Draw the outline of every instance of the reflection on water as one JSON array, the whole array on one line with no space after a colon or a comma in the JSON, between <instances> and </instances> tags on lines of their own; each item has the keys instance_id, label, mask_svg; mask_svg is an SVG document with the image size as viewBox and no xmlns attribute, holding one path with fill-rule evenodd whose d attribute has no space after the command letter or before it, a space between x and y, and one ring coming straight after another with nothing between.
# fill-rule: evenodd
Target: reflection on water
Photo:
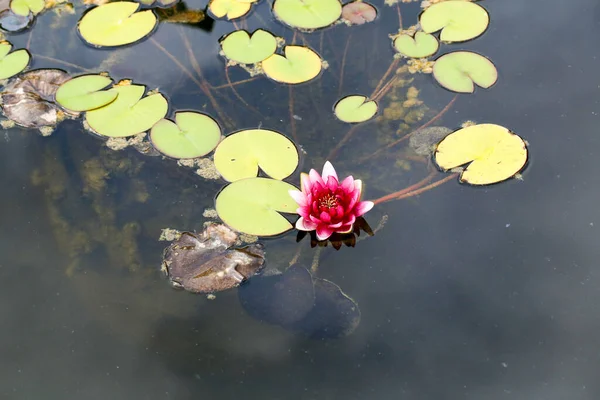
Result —
<instances>
[{"instance_id":1,"label":"reflection on water","mask_svg":"<svg viewBox=\"0 0 600 400\"><path fill-rule=\"evenodd\" d=\"M355 248L322 249L318 277L335 282L360 305L361 321L353 335L332 341L316 340L255 320L245 312L235 290L218 293L215 299L174 291L159 272L164 242L156 241L163 227L201 231L221 182L204 179L166 159L143 156L133 149L114 151L83 131L78 121L65 121L49 139L20 129L5 130L0 148L1 211L0 306L4 320L0 332L0 393L4 399L196 398L200 396L320 399L342 398L471 399L597 399L600 390L596 382L599 319L594 308L598 301L596 213L598 193L593 151L598 145L594 83L598 67L592 40L568 41L562 33L573 28L581 39L598 32L591 0L554 8L514 1L484 4L494 19L489 31L477 41L456 45L491 56L502 74L495 88L460 99L440 123L454 128L466 119L503 124L532 141L533 160L524 180L478 190L449 183L419 197L380 205L368 216L373 227L385 213L390 222L373 237L359 242ZM354 27L342 79L340 72L348 30L341 25L321 35L304 35L331 65L318 81L293 88L293 110L290 114L289 89L261 79L236 86L238 96L255 109L249 109L229 88L215 89L215 97L230 121L225 132L259 126L295 135L305 152L300 171L322 163L348 129L331 117L331 107L342 94L372 92L393 54L386 35L397 29L397 15L384 12L374 24ZM367 162L356 162L443 108L453 98L422 75L401 75L381 103L380 120L362 126L336 156L339 173L359 176L367 183L367 197L375 198L420 181L430 166L404 145ZM40 15L33 31L9 38L18 48L30 41L35 67L64 68L75 74L83 71L35 55L57 58L93 71L108 70L114 79L129 78L165 92L174 108L214 112L212 101L151 41L108 52L85 47L72 31L79 15ZM152 38L193 70L180 34L186 33L204 76L216 87L228 84L215 40L232 29L230 24L217 21L211 32L163 24ZM306 240L296 243L294 234L265 242L268 270L285 270L301 245L300 262L310 266L315 252ZM289 35L285 27L271 22L267 6L261 3L248 21L251 30L267 23L275 35ZM249 78L243 70L227 68L231 81ZM416 18L417 3L406 5L405 23ZM532 24L545 35L531 35ZM585 60L580 66L567 60ZM569 19L581 21L574 28Z\"/></svg>"}]
</instances>

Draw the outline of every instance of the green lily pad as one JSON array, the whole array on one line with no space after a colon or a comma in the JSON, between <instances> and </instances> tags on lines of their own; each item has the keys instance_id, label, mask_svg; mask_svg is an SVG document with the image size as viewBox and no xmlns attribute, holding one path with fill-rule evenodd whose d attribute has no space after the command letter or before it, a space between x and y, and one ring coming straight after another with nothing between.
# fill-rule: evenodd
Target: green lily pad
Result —
<instances>
[{"instance_id":1,"label":"green lily pad","mask_svg":"<svg viewBox=\"0 0 600 400\"><path fill-rule=\"evenodd\" d=\"M489 24L489 15L485 9L479 5L470 1L458 0L452 0L434 4L427 8L420 16L419 21L422 29L427 33L432 33L441 30L440 40L446 42L459 42L472 39L482 34L486 29Z\"/></svg>"},{"instance_id":2,"label":"green lily pad","mask_svg":"<svg viewBox=\"0 0 600 400\"><path fill-rule=\"evenodd\" d=\"M163 95L159 93L153 94L142 99L146 87L142 85L130 85L128 86L117 86L109 90L117 92L118 96L113 102L101 108L87 112L85 117L88 124L95 132L103 136L112 137L123 137L132 136L146 131L159 121L164 118L168 110L168 105L167 101Z\"/></svg>"},{"instance_id":3,"label":"green lily pad","mask_svg":"<svg viewBox=\"0 0 600 400\"><path fill-rule=\"evenodd\" d=\"M356 95L352 95L343 98L336 103L334 107L334 112L337 118L344 122L353 123L357 123L366 121L372 118L377 113L378 107L377 103L374 101L367 101L367 96Z\"/></svg>"},{"instance_id":4,"label":"green lily pad","mask_svg":"<svg viewBox=\"0 0 600 400\"><path fill-rule=\"evenodd\" d=\"M10 7L13 12L14 13L21 16L28 16L30 12L35 15L41 12L45 7L45 0L12 0L10 3Z\"/></svg>"},{"instance_id":5,"label":"green lily pad","mask_svg":"<svg viewBox=\"0 0 600 400\"><path fill-rule=\"evenodd\" d=\"M176 123L166 119L162 119L151 128L150 139L154 147L162 153L170 157L180 159L190 159L204 156L209 153L216 147L220 140L221 136L221 131L219 126L215 120L205 114L196 112L176 112L175 117Z\"/></svg>"},{"instance_id":6,"label":"green lily pad","mask_svg":"<svg viewBox=\"0 0 600 400\"><path fill-rule=\"evenodd\" d=\"M286 182L260 177L255 177L236 181L227 186L216 196L216 211L225 224L236 230L247 234L259 236L271 236L280 234L291 229L293 225L279 212L295 213L298 205L289 194L289 190L298 190L297 188Z\"/></svg>"},{"instance_id":7,"label":"green lily pad","mask_svg":"<svg viewBox=\"0 0 600 400\"><path fill-rule=\"evenodd\" d=\"M248 13L252 7L252 3L256 2L258 0L210 0L208 7L208 9L215 17L219 18L226 17L230 20L242 17Z\"/></svg>"},{"instance_id":8,"label":"green lily pad","mask_svg":"<svg viewBox=\"0 0 600 400\"><path fill-rule=\"evenodd\" d=\"M97 46L119 46L136 42L152 32L157 23L157 18L152 10L141 11L136 13L140 5L136 2L118 1L120 2L109 3L93 8L82 17L78 24L78 30L83 39L90 44Z\"/></svg>"},{"instance_id":9,"label":"green lily pad","mask_svg":"<svg viewBox=\"0 0 600 400\"><path fill-rule=\"evenodd\" d=\"M56 102L66 109L79 112L92 110L106 105L110 103L116 98L118 93L115 91L100 91L112 83L111 79L102 75L83 75L69 80L60 86L55 95Z\"/></svg>"},{"instance_id":10,"label":"green lily pad","mask_svg":"<svg viewBox=\"0 0 600 400\"><path fill-rule=\"evenodd\" d=\"M285 46L284 51L285 56L274 54L262 62L262 68L266 76L278 82L293 84L297 84L309 81L319 75L322 69L322 61L319 55L311 49L307 47L289 45L291 46Z\"/></svg>"},{"instance_id":11,"label":"green lily pad","mask_svg":"<svg viewBox=\"0 0 600 400\"><path fill-rule=\"evenodd\" d=\"M452 91L462 93L473 93L475 89L475 84L483 88L489 88L497 81L498 75L496 68L492 62L483 56L476 53L465 51L458 51L443 55L436 60L433 69L433 75L439 84L445 88Z\"/></svg>"},{"instance_id":12,"label":"green lily pad","mask_svg":"<svg viewBox=\"0 0 600 400\"><path fill-rule=\"evenodd\" d=\"M430 56L436 53L439 47L439 41L432 35L421 31L417 31L414 37L406 34L399 35L394 41L393 45L398 52L405 56L415 58L422 58Z\"/></svg>"},{"instance_id":13,"label":"green lily pad","mask_svg":"<svg viewBox=\"0 0 600 400\"><path fill-rule=\"evenodd\" d=\"M17 50L9 54L12 48L11 44L7 42L0 43L0 79L7 79L21 72L28 66L30 59L30 55L28 51L24 49Z\"/></svg>"},{"instance_id":14,"label":"green lily pad","mask_svg":"<svg viewBox=\"0 0 600 400\"><path fill-rule=\"evenodd\" d=\"M291 27L311 30L326 27L332 24L339 19L342 14L342 5L339 0L275 0L273 7L273 11L276 17L283 22Z\"/></svg>"},{"instance_id":15,"label":"green lily pad","mask_svg":"<svg viewBox=\"0 0 600 400\"><path fill-rule=\"evenodd\" d=\"M248 32L244 30L239 30L229 34L221 40L221 45L223 52L228 59L243 64L254 64L262 61L274 54L277 48L277 39L270 33L259 28L250 36Z\"/></svg>"},{"instance_id":16,"label":"green lily pad","mask_svg":"<svg viewBox=\"0 0 600 400\"><path fill-rule=\"evenodd\" d=\"M242 131L229 135L220 143L215 152L214 157L215 166L224 179L231 182L246 178L254 177L258 175L259 168L274 179L283 179L292 174L298 165L299 157L296 147L292 141L278 132L262 129L252 129Z\"/></svg>"}]
</instances>

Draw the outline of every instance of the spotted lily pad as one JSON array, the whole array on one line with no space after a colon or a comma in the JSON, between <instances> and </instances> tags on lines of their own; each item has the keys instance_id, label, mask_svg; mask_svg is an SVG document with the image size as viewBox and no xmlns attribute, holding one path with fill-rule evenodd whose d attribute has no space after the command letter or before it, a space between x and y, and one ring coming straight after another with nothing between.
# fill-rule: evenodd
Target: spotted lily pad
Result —
<instances>
[{"instance_id":1,"label":"spotted lily pad","mask_svg":"<svg viewBox=\"0 0 600 400\"><path fill-rule=\"evenodd\" d=\"M444 138L437 146L434 156L435 161L442 170L447 171L467 164L460 176L460 181L475 185L485 185L500 182L512 177L523 169L526 164L528 155L526 143L517 135L511 132L507 128L493 124L479 124L458 130Z\"/></svg>"},{"instance_id":2,"label":"spotted lily pad","mask_svg":"<svg viewBox=\"0 0 600 400\"><path fill-rule=\"evenodd\" d=\"M361 25L365 23L371 22L375 19L377 15L377 11L375 7L368 3L361 0L357 0L346 4L342 7L342 17L345 22L350 25Z\"/></svg>"},{"instance_id":3,"label":"spotted lily pad","mask_svg":"<svg viewBox=\"0 0 600 400\"><path fill-rule=\"evenodd\" d=\"M495 84L499 75L493 63L485 57L478 54L466 51L458 51L443 55L436 60L433 69L433 75L439 84L449 90L461 93L473 93L475 89L475 84L483 88L488 88Z\"/></svg>"},{"instance_id":4,"label":"spotted lily pad","mask_svg":"<svg viewBox=\"0 0 600 400\"><path fill-rule=\"evenodd\" d=\"M16 122L18 125L26 127L42 127L55 125L59 120L60 112L59 107L54 101L54 96L57 90L70 76L64 71L56 69L40 69L26 72L11 80L9 84L5 86L1 94L2 100L2 109L6 117ZM76 116L76 113L71 113L70 116Z\"/></svg>"},{"instance_id":5,"label":"spotted lily pad","mask_svg":"<svg viewBox=\"0 0 600 400\"><path fill-rule=\"evenodd\" d=\"M86 121L93 130L100 135L110 137L123 137L132 136L146 131L159 121L164 118L168 110L168 105L167 101L163 95L159 93L152 94L146 97L142 98L146 87L142 85L130 85L128 86L117 86L109 90L117 93L118 95L114 101L106 106L90 111L86 113Z\"/></svg>"},{"instance_id":6,"label":"spotted lily pad","mask_svg":"<svg viewBox=\"0 0 600 400\"><path fill-rule=\"evenodd\" d=\"M396 37L393 44L396 50L401 54L408 57L417 58L422 58L430 56L436 53L439 47L439 42L433 35L420 31L418 31L413 37L407 34L402 34Z\"/></svg>"},{"instance_id":7,"label":"spotted lily pad","mask_svg":"<svg viewBox=\"0 0 600 400\"><path fill-rule=\"evenodd\" d=\"M353 123L363 122L369 120L377 113L378 107L376 101L367 101L367 96L356 95L352 95L343 98L337 102L334 108L334 112L337 118L344 122Z\"/></svg>"},{"instance_id":8,"label":"spotted lily pad","mask_svg":"<svg viewBox=\"0 0 600 400\"><path fill-rule=\"evenodd\" d=\"M86 42L95 46L119 46L136 42L151 33L157 23L157 18L152 10L147 10L136 12L141 4L136 2L120 1L101 5L92 9L83 16L79 22L78 29L80 34Z\"/></svg>"},{"instance_id":9,"label":"spotted lily pad","mask_svg":"<svg viewBox=\"0 0 600 400\"><path fill-rule=\"evenodd\" d=\"M283 22L293 28L299 28L309 30L321 28L329 26L339 19L342 13L342 5L339 0L275 0L273 7L273 11L276 17Z\"/></svg>"},{"instance_id":10,"label":"spotted lily pad","mask_svg":"<svg viewBox=\"0 0 600 400\"><path fill-rule=\"evenodd\" d=\"M217 18L222 18L226 16L228 20L239 18L245 15L250 11L252 4L258 0L211 0L208 7L209 11Z\"/></svg>"},{"instance_id":11,"label":"spotted lily pad","mask_svg":"<svg viewBox=\"0 0 600 400\"><path fill-rule=\"evenodd\" d=\"M0 12L0 28L4 31L14 33L19 32L26 29L31 25L35 18L34 14L29 14L25 16L18 15L13 12L9 9L5 9Z\"/></svg>"},{"instance_id":12,"label":"spotted lily pad","mask_svg":"<svg viewBox=\"0 0 600 400\"><path fill-rule=\"evenodd\" d=\"M478 4L469 1L459 0L451 0L434 4L427 8L420 16L419 21L422 29L427 33L433 33L441 30L440 40L446 42L459 42L472 39L482 34L486 29L489 23L489 16L486 10Z\"/></svg>"},{"instance_id":13,"label":"spotted lily pad","mask_svg":"<svg viewBox=\"0 0 600 400\"><path fill-rule=\"evenodd\" d=\"M237 231L256 236L271 236L280 234L293 228L292 224L279 212L295 213L297 205L289 194L289 190L298 190L294 186L282 181L259 177L237 180L228 185L216 197L216 211L223 222Z\"/></svg>"},{"instance_id":14,"label":"spotted lily pad","mask_svg":"<svg viewBox=\"0 0 600 400\"><path fill-rule=\"evenodd\" d=\"M162 268L174 287L181 288L194 293L209 293L221 291L235 287L261 270L264 263L264 252L262 244L255 244L239 249L230 249L238 237L233 231L224 225L212 224L199 234L184 231L165 251Z\"/></svg>"},{"instance_id":15,"label":"spotted lily pad","mask_svg":"<svg viewBox=\"0 0 600 400\"><path fill-rule=\"evenodd\" d=\"M17 15L23 16L27 16L31 13L35 15L41 12L45 7L45 0L11 0L10 5L11 10Z\"/></svg>"},{"instance_id":16,"label":"spotted lily pad","mask_svg":"<svg viewBox=\"0 0 600 400\"><path fill-rule=\"evenodd\" d=\"M226 137L217 148L214 155L214 162L217 169L224 179L231 182L246 178L254 177L258 175L259 168L269 176L275 179L283 179L292 174L298 165L299 157L297 149L292 141L278 132L262 129L252 129L237 132Z\"/></svg>"},{"instance_id":17,"label":"spotted lily pad","mask_svg":"<svg viewBox=\"0 0 600 400\"><path fill-rule=\"evenodd\" d=\"M106 105L113 101L117 96L117 91L100 91L112 83L111 79L102 75L84 75L71 79L60 86L55 95L56 102L66 109L78 112L92 110Z\"/></svg>"},{"instance_id":18,"label":"spotted lily pad","mask_svg":"<svg viewBox=\"0 0 600 400\"><path fill-rule=\"evenodd\" d=\"M262 61L273 55L277 48L277 39L270 33L259 28L250 36L248 32L244 30L235 31L221 39L221 45L224 55L230 60L244 64L254 64Z\"/></svg>"},{"instance_id":19,"label":"spotted lily pad","mask_svg":"<svg viewBox=\"0 0 600 400\"><path fill-rule=\"evenodd\" d=\"M151 128L150 139L154 147L162 153L170 157L181 159L190 159L204 156L209 153L216 147L220 140L221 136L221 131L219 126L215 120L205 114L196 112L177 112L175 115L175 123L167 119L163 119L158 122Z\"/></svg>"},{"instance_id":20,"label":"spotted lily pad","mask_svg":"<svg viewBox=\"0 0 600 400\"><path fill-rule=\"evenodd\" d=\"M30 59L30 55L28 51L24 49L20 49L10 53L12 46L9 42L2 42L0 45L0 79L7 79L23 71L28 66Z\"/></svg>"},{"instance_id":21,"label":"spotted lily pad","mask_svg":"<svg viewBox=\"0 0 600 400\"><path fill-rule=\"evenodd\" d=\"M265 74L274 81L291 84L297 84L309 81L319 75L322 69L322 60L318 54L308 47L290 45L284 47L284 56L278 54L274 54L262 62L262 67Z\"/></svg>"}]
</instances>

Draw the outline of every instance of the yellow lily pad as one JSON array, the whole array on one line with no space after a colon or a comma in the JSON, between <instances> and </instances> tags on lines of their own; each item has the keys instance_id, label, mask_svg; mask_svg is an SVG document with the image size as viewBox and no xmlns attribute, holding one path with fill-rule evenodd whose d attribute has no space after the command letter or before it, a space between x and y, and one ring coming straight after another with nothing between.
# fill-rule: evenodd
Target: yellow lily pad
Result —
<instances>
[{"instance_id":1,"label":"yellow lily pad","mask_svg":"<svg viewBox=\"0 0 600 400\"><path fill-rule=\"evenodd\" d=\"M458 51L456 52L448 53L438 58L433 67L433 76L440 85L449 90L461 93L473 93L475 89L475 84L483 88L488 88L495 84L498 78L498 74L495 66L490 60L483 56L476 53L465 51Z\"/></svg>"},{"instance_id":2,"label":"yellow lily pad","mask_svg":"<svg viewBox=\"0 0 600 400\"><path fill-rule=\"evenodd\" d=\"M252 129L241 131L228 136L220 143L215 152L214 157L215 166L224 179L231 182L246 178L256 177L260 169L272 178L281 180L292 174L298 165L299 157L297 148L292 141L278 132L262 129Z\"/></svg>"},{"instance_id":3,"label":"yellow lily pad","mask_svg":"<svg viewBox=\"0 0 600 400\"><path fill-rule=\"evenodd\" d=\"M226 16L228 20L239 18L247 14L250 10L253 3L258 0L211 0L208 7L209 11L217 18L222 18Z\"/></svg>"},{"instance_id":4,"label":"yellow lily pad","mask_svg":"<svg viewBox=\"0 0 600 400\"><path fill-rule=\"evenodd\" d=\"M396 50L401 54L408 57L417 58L423 58L428 57L436 53L439 47L439 41L432 35L421 31L417 31L414 37L407 34L402 34L396 37L393 44Z\"/></svg>"},{"instance_id":5,"label":"yellow lily pad","mask_svg":"<svg viewBox=\"0 0 600 400\"><path fill-rule=\"evenodd\" d=\"M12 46L9 42L2 42L0 45L0 79L7 79L20 73L28 66L30 59L30 55L28 51L24 49L20 49L10 53Z\"/></svg>"},{"instance_id":6,"label":"yellow lily pad","mask_svg":"<svg viewBox=\"0 0 600 400\"><path fill-rule=\"evenodd\" d=\"M527 162L528 154L526 143L517 135L511 132L507 128L493 124L479 124L458 130L444 138L437 146L434 156L435 161L442 170L447 171L468 164L460 176L460 181L475 185L487 185L503 181L514 176L524 168Z\"/></svg>"},{"instance_id":7,"label":"yellow lily pad","mask_svg":"<svg viewBox=\"0 0 600 400\"><path fill-rule=\"evenodd\" d=\"M273 11L276 17L283 22L293 28L297 28L311 30L326 27L332 24L340 18L342 14L342 3L338 0L275 0L273 7Z\"/></svg>"},{"instance_id":8,"label":"yellow lily pad","mask_svg":"<svg viewBox=\"0 0 600 400\"><path fill-rule=\"evenodd\" d=\"M117 91L100 91L112 83L111 79L102 75L83 75L71 79L61 85L56 92L55 97L56 102L66 109L78 112L92 110L106 105L113 101L117 96Z\"/></svg>"},{"instance_id":9,"label":"yellow lily pad","mask_svg":"<svg viewBox=\"0 0 600 400\"><path fill-rule=\"evenodd\" d=\"M10 3L10 8L12 11L14 13L21 16L27 16L31 13L35 15L39 13L44 10L45 6L45 0L12 0Z\"/></svg>"},{"instance_id":10,"label":"yellow lily pad","mask_svg":"<svg viewBox=\"0 0 600 400\"><path fill-rule=\"evenodd\" d=\"M224 55L230 60L244 64L254 64L262 61L273 55L277 48L277 39L270 33L259 28L250 36L248 32L244 30L239 30L231 33L224 37L220 42Z\"/></svg>"},{"instance_id":11,"label":"yellow lily pad","mask_svg":"<svg viewBox=\"0 0 600 400\"><path fill-rule=\"evenodd\" d=\"M344 122L353 123L357 123L366 121L372 118L378 112L378 104L374 101L368 101L366 96L356 95L352 95L343 98L336 103L334 107L334 112L337 118Z\"/></svg>"},{"instance_id":12,"label":"yellow lily pad","mask_svg":"<svg viewBox=\"0 0 600 400\"><path fill-rule=\"evenodd\" d=\"M100 135L110 137L125 137L132 136L147 131L156 123L166 116L168 109L168 104L166 99L162 94L158 93L142 98L145 91L145 86L141 85L130 85L128 86L117 86L109 90L118 94L116 99L108 105L86 113L86 121L93 130Z\"/></svg>"},{"instance_id":13,"label":"yellow lily pad","mask_svg":"<svg viewBox=\"0 0 600 400\"><path fill-rule=\"evenodd\" d=\"M278 82L293 84L297 84L309 81L319 75L322 69L322 60L318 54L308 47L290 45L284 47L284 56L278 54L274 54L262 62L262 67L266 76Z\"/></svg>"},{"instance_id":14,"label":"yellow lily pad","mask_svg":"<svg viewBox=\"0 0 600 400\"><path fill-rule=\"evenodd\" d=\"M218 214L222 221L234 230L256 236L271 236L280 234L293 228L292 224L279 212L295 213L298 205L289 194L289 190L299 190L291 184L282 181L259 177L254 177L236 181L228 185L217 195L215 207Z\"/></svg>"},{"instance_id":15,"label":"yellow lily pad","mask_svg":"<svg viewBox=\"0 0 600 400\"><path fill-rule=\"evenodd\" d=\"M221 136L221 131L219 126L216 121L206 114L195 112L176 112L175 117L176 123L166 119L162 119L151 128L150 139L154 147L163 154L178 159L190 159L204 156L209 153L216 147L220 140Z\"/></svg>"},{"instance_id":16,"label":"yellow lily pad","mask_svg":"<svg viewBox=\"0 0 600 400\"><path fill-rule=\"evenodd\" d=\"M441 30L440 40L444 42L459 42L469 40L479 36L484 32L489 24L489 15L485 9L479 5L470 1L460 0L451 0L434 4L427 8L420 16L419 21L422 29L427 33L433 33Z\"/></svg>"},{"instance_id":17,"label":"yellow lily pad","mask_svg":"<svg viewBox=\"0 0 600 400\"><path fill-rule=\"evenodd\" d=\"M78 30L83 39L90 44L97 46L119 46L133 43L143 38L152 32L157 23L157 18L152 10L147 10L136 12L141 5L136 2L119 1L117 2L104 4L94 8L84 14L78 24Z\"/></svg>"}]
</instances>

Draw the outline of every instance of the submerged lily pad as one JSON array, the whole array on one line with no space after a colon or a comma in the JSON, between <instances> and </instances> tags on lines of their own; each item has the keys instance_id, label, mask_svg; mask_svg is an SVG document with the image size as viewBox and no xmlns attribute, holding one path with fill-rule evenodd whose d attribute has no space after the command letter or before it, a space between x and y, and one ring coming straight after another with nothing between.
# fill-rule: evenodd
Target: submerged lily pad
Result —
<instances>
[{"instance_id":1,"label":"submerged lily pad","mask_svg":"<svg viewBox=\"0 0 600 400\"><path fill-rule=\"evenodd\" d=\"M119 46L136 42L151 33L157 23L157 18L152 10L147 10L136 12L141 4L135 2L119 1L120 2L109 3L101 5L92 9L83 16L78 24L78 30L84 40L90 44L97 46Z\"/></svg>"},{"instance_id":2,"label":"submerged lily pad","mask_svg":"<svg viewBox=\"0 0 600 400\"><path fill-rule=\"evenodd\" d=\"M55 95L56 101L63 107L70 110L78 112L92 110L106 105L116 99L118 93L115 91L100 91L112 83L111 79L102 75L83 75L71 79L60 86Z\"/></svg>"},{"instance_id":3,"label":"submerged lily pad","mask_svg":"<svg viewBox=\"0 0 600 400\"><path fill-rule=\"evenodd\" d=\"M275 0L273 7L273 11L276 17L283 22L293 28L298 28L310 30L326 27L332 24L339 19L342 13L342 5L339 0Z\"/></svg>"},{"instance_id":4,"label":"submerged lily pad","mask_svg":"<svg viewBox=\"0 0 600 400\"><path fill-rule=\"evenodd\" d=\"M28 51L24 49L20 49L10 53L12 46L9 42L2 42L0 45L0 79L7 79L23 71L28 66L30 59L30 55Z\"/></svg>"},{"instance_id":5,"label":"submerged lily pad","mask_svg":"<svg viewBox=\"0 0 600 400\"><path fill-rule=\"evenodd\" d=\"M11 0L10 4L10 8L16 15L23 16L27 16L31 13L34 15L40 13L45 7L45 0Z\"/></svg>"},{"instance_id":6,"label":"submerged lily pad","mask_svg":"<svg viewBox=\"0 0 600 400\"><path fill-rule=\"evenodd\" d=\"M334 108L334 112L337 118L344 122L353 123L357 123L366 121L372 118L377 113L378 107L377 103L374 101L367 101L367 96L356 95L352 95L343 98L337 102Z\"/></svg>"},{"instance_id":7,"label":"submerged lily pad","mask_svg":"<svg viewBox=\"0 0 600 400\"><path fill-rule=\"evenodd\" d=\"M146 87L142 85L130 85L128 86L117 86L111 89L112 92L117 92L118 96L114 101L106 106L90 111L86 113L86 121L95 132L103 136L112 137L123 137L132 136L146 131L166 116L168 109L168 105L167 101L163 95L158 92L142 98Z\"/></svg>"},{"instance_id":8,"label":"submerged lily pad","mask_svg":"<svg viewBox=\"0 0 600 400\"><path fill-rule=\"evenodd\" d=\"M453 131L449 128L440 126L433 126L421 129L411 134L409 141L409 146L414 150L416 154L423 156L431 156L435 150L437 143L440 141Z\"/></svg>"},{"instance_id":9,"label":"submerged lily pad","mask_svg":"<svg viewBox=\"0 0 600 400\"><path fill-rule=\"evenodd\" d=\"M213 15L218 18L226 17L230 20L234 19L239 18L245 15L249 12L251 8L253 3L258 0L210 0L208 8Z\"/></svg>"},{"instance_id":10,"label":"submerged lily pad","mask_svg":"<svg viewBox=\"0 0 600 400\"><path fill-rule=\"evenodd\" d=\"M35 18L33 14L29 14L26 16L17 15L9 9L6 9L0 12L0 28L4 31L14 33L19 32L26 29L31 25Z\"/></svg>"},{"instance_id":11,"label":"submerged lily pad","mask_svg":"<svg viewBox=\"0 0 600 400\"><path fill-rule=\"evenodd\" d=\"M270 78L278 82L293 84L297 84L309 81L319 75L322 69L322 61L319 55L310 48L301 46L289 45L284 47L284 56L278 54L274 54L262 62L262 67L265 74Z\"/></svg>"},{"instance_id":12,"label":"submerged lily pad","mask_svg":"<svg viewBox=\"0 0 600 400\"><path fill-rule=\"evenodd\" d=\"M252 317L271 324L278 325L288 330L301 333L315 339L332 339L346 336L352 333L360 323L360 311L356 302L346 295L337 285L332 282L312 276L304 266L297 264L290 266L283 274L269 276L258 276L241 286L237 292L242 306Z\"/></svg>"},{"instance_id":13,"label":"submerged lily pad","mask_svg":"<svg viewBox=\"0 0 600 400\"><path fill-rule=\"evenodd\" d=\"M413 37L407 34L402 34L395 38L393 45L398 52L405 56L415 58L424 58L433 55L438 51L439 46L439 42L433 35L420 31L418 31Z\"/></svg>"},{"instance_id":14,"label":"submerged lily pad","mask_svg":"<svg viewBox=\"0 0 600 400\"><path fill-rule=\"evenodd\" d=\"M190 159L204 156L209 153L216 147L220 140L221 136L221 131L219 126L215 120L206 114L195 112L177 112L175 115L175 123L167 119L163 119L156 123L151 129L150 138L153 146L162 153L170 157L181 159Z\"/></svg>"},{"instance_id":15,"label":"submerged lily pad","mask_svg":"<svg viewBox=\"0 0 600 400\"><path fill-rule=\"evenodd\" d=\"M458 51L443 55L436 60L433 69L433 75L439 84L449 90L461 93L473 93L475 89L474 83L483 88L489 88L497 82L498 74L496 68L492 62L485 57L476 53L465 51Z\"/></svg>"},{"instance_id":16,"label":"submerged lily pad","mask_svg":"<svg viewBox=\"0 0 600 400\"><path fill-rule=\"evenodd\" d=\"M224 179L231 182L246 178L258 176L259 168L269 176L275 179L283 179L293 173L299 162L298 150L292 141L278 132L262 129L252 129L237 132L228 136L220 143L215 152L214 157L215 166Z\"/></svg>"},{"instance_id":17,"label":"submerged lily pad","mask_svg":"<svg viewBox=\"0 0 600 400\"><path fill-rule=\"evenodd\" d=\"M342 8L342 17L345 22L350 25L361 25L365 23L372 22L376 18L377 14L376 8L372 5L361 0L357 0L346 4Z\"/></svg>"},{"instance_id":18,"label":"submerged lily pad","mask_svg":"<svg viewBox=\"0 0 600 400\"><path fill-rule=\"evenodd\" d=\"M460 176L460 181L475 185L487 185L503 181L520 172L526 164L528 155L526 143L517 135L511 132L507 128L493 124L480 124L461 129L449 135L438 144L434 156L435 161L442 170L447 171L468 164Z\"/></svg>"},{"instance_id":19,"label":"submerged lily pad","mask_svg":"<svg viewBox=\"0 0 600 400\"><path fill-rule=\"evenodd\" d=\"M240 30L230 33L221 40L221 45L224 55L230 60L244 64L254 64L262 61L273 55L277 48L277 39L270 33L259 28L250 36L248 32L244 30Z\"/></svg>"},{"instance_id":20,"label":"submerged lily pad","mask_svg":"<svg viewBox=\"0 0 600 400\"><path fill-rule=\"evenodd\" d=\"M226 226L218 224L211 224L200 234L184 232L165 251L162 269L167 275L172 285L194 293L211 293L225 290L235 287L261 270L264 263L264 252L262 244L255 244L239 249L230 249L238 236Z\"/></svg>"},{"instance_id":21,"label":"submerged lily pad","mask_svg":"<svg viewBox=\"0 0 600 400\"><path fill-rule=\"evenodd\" d=\"M54 125L58 122L60 113L59 107L54 101L54 95L59 87L71 77L65 71L54 69L40 69L26 72L13 79L4 89L2 93L2 108L5 116L14 121L20 126L29 127L37 127L50 126ZM74 116L78 114L70 114Z\"/></svg>"},{"instance_id":22,"label":"submerged lily pad","mask_svg":"<svg viewBox=\"0 0 600 400\"><path fill-rule=\"evenodd\" d=\"M216 197L216 211L223 222L237 231L256 236L271 236L280 234L293 228L292 224L284 217L279 212L295 213L297 205L289 194L289 190L298 190L294 186L282 181L259 177L237 180L228 185Z\"/></svg>"},{"instance_id":23,"label":"submerged lily pad","mask_svg":"<svg viewBox=\"0 0 600 400\"><path fill-rule=\"evenodd\" d=\"M446 42L458 42L472 39L482 34L486 29L489 23L489 16L486 10L478 4L469 1L459 0L451 0L434 4L427 8L420 16L419 21L422 29L427 33L433 33L441 30L440 40Z\"/></svg>"}]
</instances>

